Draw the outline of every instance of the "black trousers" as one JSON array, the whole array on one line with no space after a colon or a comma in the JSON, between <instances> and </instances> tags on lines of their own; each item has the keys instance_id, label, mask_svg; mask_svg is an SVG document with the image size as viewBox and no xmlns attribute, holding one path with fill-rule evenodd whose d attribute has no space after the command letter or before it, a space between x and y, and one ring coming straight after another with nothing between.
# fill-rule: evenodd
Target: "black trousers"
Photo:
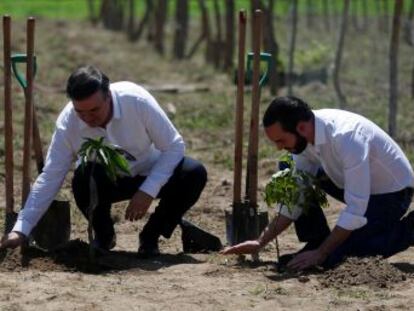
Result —
<instances>
[{"instance_id":1,"label":"black trousers","mask_svg":"<svg viewBox=\"0 0 414 311\"><path fill-rule=\"evenodd\" d=\"M384 257L389 257L408 248L412 242L412 225L403 216L406 212L411 202L413 195L413 189L406 188L400 191L390 193L371 195L368 202L367 209L364 216L367 218L367 224L360 228L353 231L347 240L332 252L324 262L324 266L329 268L334 266L349 256L357 256L359 257L380 255ZM296 231L299 241L309 243L311 249L316 249L326 238L331 233L325 216L320 206L315 202L310 202L308 213L304 213L294 222ZM321 169L317 175L321 188L328 194L339 201L344 202L344 190L337 187Z\"/></svg>"},{"instance_id":2,"label":"black trousers","mask_svg":"<svg viewBox=\"0 0 414 311\"><path fill-rule=\"evenodd\" d=\"M205 186L207 179L207 172L204 166L199 162L188 157L184 157L175 169L173 174L168 181L161 189L157 197L160 201L154 212L150 216L148 221L143 228L140 234L140 239L141 243L157 243L158 239L160 235L169 238L184 214L188 210L195 204ZM138 175L133 177L126 177L118 178L116 184L112 183L108 178L102 165L97 164L94 169L94 177L97 185L98 199L98 204L94 211L93 225L95 236L100 245L107 245L112 239L114 235L114 225L111 216L111 207L112 203L130 199L138 190L141 184L145 181L146 177ZM82 172L81 168L76 169L72 182L72 186L75 200L78 207L86 218L88 214L89 200L90 195L89 188L89 179L91 172L92 164L88 164Z\"/></svg>"}]
</instances>

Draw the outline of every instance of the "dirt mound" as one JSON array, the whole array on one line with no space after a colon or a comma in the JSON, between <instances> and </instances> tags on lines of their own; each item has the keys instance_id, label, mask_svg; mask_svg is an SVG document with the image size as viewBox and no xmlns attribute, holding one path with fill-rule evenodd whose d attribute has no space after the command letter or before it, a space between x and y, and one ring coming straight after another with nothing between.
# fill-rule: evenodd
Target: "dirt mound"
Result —
<instances>
[{"instance_id":1,"label":"dirt mound","mask_svg":"<svg viewBox=\"0 0 414 311\"><path fill-rule=\"evenodd\" d=\"M100 273L109 270L109 268L97 262L93 263L89 261L89 245L81 240L73 240L52 252L46 252L34 247L28 247L21 251L20 249L8 250L4 255L3 261L0 264L0 272L13 271L21 271L29 269L33 269L43 271L81 271L87 273Z\"/></svg>"},{"instance_id":2,"label":"dirt mound","mask_svg":"<svg viewBox=\"0 0 414 311\"><path fill-rule=\"evenodd\" d=\"M327 271L319 276L319 280L322 287L327 288L327 287L342 288L352 286L365 285L374 288L389 288L396 283L407 280L408 275L395 267L382 258L380 257L372 257L364 258L350 257L343 263L334 269Z\"/></svg>"}]
</instances>

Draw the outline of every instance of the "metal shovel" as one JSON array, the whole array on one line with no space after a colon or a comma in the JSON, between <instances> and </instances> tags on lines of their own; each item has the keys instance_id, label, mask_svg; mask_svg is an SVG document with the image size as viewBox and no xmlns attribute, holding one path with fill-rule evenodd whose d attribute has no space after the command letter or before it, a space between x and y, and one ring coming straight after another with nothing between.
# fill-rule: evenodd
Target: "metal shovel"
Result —
<instances>
[{"instance_id":1,"label":"metal shovel","mask_svg":"<svg viewBox=\"0 0 414 311\"><path fill-rule=\"evenodd\" d=\"M235 166L233 180L233 196L232 211L226 211L226 228L227 240L230 245L234 245L250 239L256 239L268 223L268 215L267 211L260 211L258 208L257 198L258 168L258 138L259 120L260 88L265 81L267 74L267 70L260 78L260 61L266 61L268 68L272 65L271 56L266 53L260 53L261 34L262 24L261 25L262 15L260 10L256 10L254 15L253 24L254 30L253 53L248 53L247 74L252 81L252 102L248 148L245 197L242 201L241 187L242 171L243 124L245 68L246 14L242 9L239 16L238 73L237 98L235 110L235 147L234 160Z\"/></svg>"},{"instance_id":2,"label":"metal shovel","mask_svg":"<svg viewBox=\"0 0 414 311\"><path fill-rule=\"evenodd\" d=\"M6 199L5 218L5 225L4 230L6 234L11 231L17 218L17 214L14 210L14 202L13 191L14 187L13 170L14 165L13 160L13 138L12 115L11 92L11 20L10 16L3 16L3 29L4 69L4 124L5 132L4 130L5 153L5 195Z\"/></svg>"},{"instance_id":3,"label":"metal shovel","mask_svg":"<svg viewBox=\"0 0 414 311\"><path fill-rule=\"evenodd\" d=\"M68 201L60 201L54 200L33 231L32 234L37 246L44 249L51 250L68 241L70 237L70 205ZM36 71L36 59L34 56L30 57L29 51L28 54L17 54L12 56L11 60L13 72L16 78L23 89L25 94L26 101L33 101L33 81ZM32 115L32 122L25 121L25 126L29 123L32 123L33 145L36 161L38 173L42 173L44 163L41 140L38 125L35 106L33 104L31 110L28 115ZM19 63L33 64L32 74L27 74L27 80L19 73L17 65ZM23 174L23 201L24 203L28 195L27 184L30 188L30 174ZM30 158L30 143L28 144L26 142L31 140L30 133L25 127L25 145L29 145L29 147L24 150L26 158ZM32 35L33 36L33 32L28 33L29 43Z\"/></svg>"}]
</instances>

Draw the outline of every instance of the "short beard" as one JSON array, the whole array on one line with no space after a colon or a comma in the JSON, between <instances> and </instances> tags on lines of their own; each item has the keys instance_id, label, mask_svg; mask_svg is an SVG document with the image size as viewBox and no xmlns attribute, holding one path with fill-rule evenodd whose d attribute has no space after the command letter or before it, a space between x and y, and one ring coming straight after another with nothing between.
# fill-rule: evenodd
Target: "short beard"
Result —
<instances>
[{"instance_id":1,"label":"short beard","mask_svg":"<svg viewBox=\"0 0 414 311\"><path fill-rule=\"evenodd\" d=\"M296 133L298 132L294 133L296 137L296 143L294 147L291 151L291 153L296 154L301 154L306 148L308 143L306 139L298 133Z\"/></svg>"}]
</instances>

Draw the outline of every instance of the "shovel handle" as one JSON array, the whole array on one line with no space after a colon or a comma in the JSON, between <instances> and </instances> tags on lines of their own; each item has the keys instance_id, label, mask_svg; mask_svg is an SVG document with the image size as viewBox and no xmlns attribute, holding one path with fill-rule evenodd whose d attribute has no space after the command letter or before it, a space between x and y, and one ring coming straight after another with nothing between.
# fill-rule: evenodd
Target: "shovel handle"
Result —
<instances>
[{"instance_id":1,"label":"shovel handle","mask_svg":"<svg viewBox=\"0 0 414 311\"><path fill-rule=\"evenodd\" d=\"M25 91L26 87L27 89L28 83L25 77L20 73L18 68L18 64L27 64L28 62L28 58L27 54L24 54L20 53L18 54L14 54L11 56L11 60L13 72L17 80L21 86ZM37 70L37 65L36 56L33 56L33 78L36 74Z\"/></svg>"},{"instance_id":2,"label":"shovel handle","mask_svg":"<svg viewBox=\"0 0 414 311\"><path fill-rule=\"evenodd\" d=\"M259 81L259 87L263 86L266 81L267 76L270 69L273 64L272 57L273 56L269 53L262 52L261 54L260 52L260 62L264 61L265 63L266 61L266 69L262 74ZM250 51L247 55L247 69L246 69L249 81L251 81L252 77L252 64L254 57L254 53Z\"/></svg>"},{"instance_id":3,"label":"shovel handle","mask_svg":"<svg viewBox=\"0 0 414 311\"><path fill-rule=\"evenodd\" d=\"M39 174L41 173L44 165L44 160L41 141L40 134L38 126L36 109L33 103L33 122L32 120L33 127L33 146L35 153L37 168ZM12 69L15 77L25 92L28 86L28 81L24 77L19 71L19 67L18 64L26 64L26 66L28 62L28 58L27 54L20 53L12 55L11 59L12 65ZM33 80L35 76L37 71L37 60L35 54L33 57Z\"/></svg>"},{"instance_id":4,"label":"shovel handle","mask_svg":"<svg viewBox=\"0 0 414 311\"><path fill-rule=\"evenodd\" d=\"M253 59L252 96L252 102L248 152L248 157L246 183L246 188L247 199L253 208L256 208L257 204L258 164L258 135L259 125L260 91L260 87L259 83L260 77L260 50L262 39L262 11L257 9L254 13L253 26L254 26L253 51L254 54Z\"/></svg>"},{"instance_id":5,"label":"shovel handle","mask_svg":"<svg viewBox=\"0 0 414 311\"><path fill-rule=\"evenodd\" d=\"M13 172L14 163L13 158L13 132L11 90L11 20L11 16L3 16L3 41L4 59L3 57L4 65L4 125L5 129L4 133L5 151L5 185L6 207L6 215L12 213L14 209L14 202L13 191L14 187Z\"/></svg>"},{"instance_id":6,"label":"shovel handle","mask_svg":"<svg viewBox=\"0 0 414 311\"><path fill-rule=\"evenodd\" d=\"M32 16L27 21L27 52L26 73L25 104L24 134L23 161L22 195L22 205L23 207L30 191L31 170L30 169L30 155L33 126L33 88L34 66L34 42L35 20Z\"/></svg>"},{"instance_id":7,"label":"shovel handle","mask_svg":"<svg viewBox=\"0 0 414 311\"><path fill-rule=\"evenodd\" d=\"M235 139L234 162L234 173L233 177L234 181L233 186L233 202L235 206L241 202L241 183L242 175L243 129L244 92L245 72L245 62L244 57L245 53L246 31L246 12L242 9L239 13L239 25L238 29L239 33L238 52L238 65L237 76L238 74L237 82L237 96L235 110Z\"/></svg>"}]
</instances>

